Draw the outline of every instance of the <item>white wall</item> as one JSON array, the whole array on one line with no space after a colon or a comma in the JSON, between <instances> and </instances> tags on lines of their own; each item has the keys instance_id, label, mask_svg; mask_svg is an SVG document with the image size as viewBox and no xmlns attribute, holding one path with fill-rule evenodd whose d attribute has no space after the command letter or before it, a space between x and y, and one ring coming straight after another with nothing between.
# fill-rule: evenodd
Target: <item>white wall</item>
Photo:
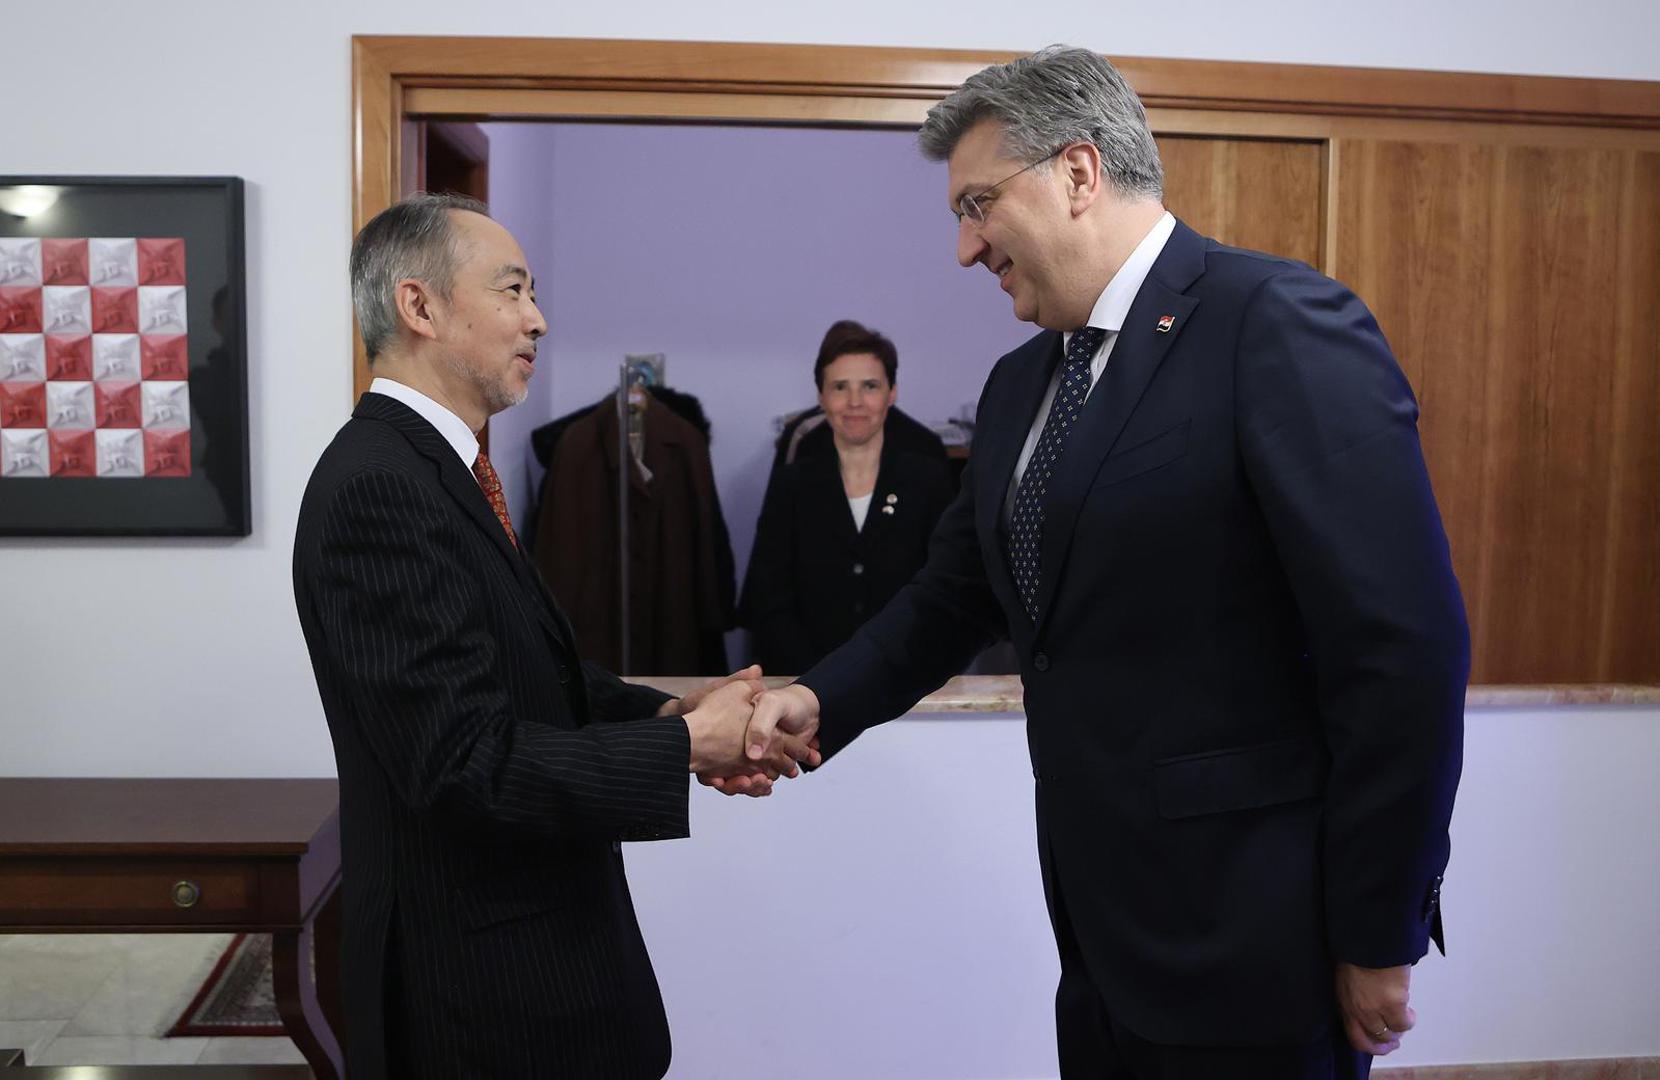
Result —
<instances>
[{"instance_id":1,"label":"white wall","mask_svg":"<svg viewBox=\"0 0 1660 1080\"><path fill-rule=\"evenodd\" d=\"M290 597L288 564L295 512L312 462L348 412L351 380L345 259L349 236L349 38L352 33L615 37L1025 49L1064 39L1116 54L1659 78L1660 7L1647 0L1313 3L1078 4L1067 0L917 5L861 0L807 7L743 0L714 5L647 0L625 5L512 3L479 8L432 0L267 4L8 4L1 32L0 87L11 101L0 124L0 169L8 173L231 174L246 177L255 535L243 541L0 540L0 775L330 775L333 762ZM869 1076L908 1060L920 1075L1035 1075L1049 1068L1045 937L1021 798L1029 798L1018 740L993 727L942 745L927 724L900 725L812 786L751 808L697 799L698 842L635 850L640 905L670 994L686 1076L781 1075L830 1054L861 1056ZM1660 709L1605 712L1486 712L1471 728L1471 779L1493 772L1490 793L1464 797L1485 824L1461 843L1449 889L1456 959L1427 967L1422 992L1458 1006L1430 1009L1413 1053L1442 1060L1655 1050L1654 975L1635 961L1657 955L1649 916L1660 880L1653 861L1654 789L1636 763L1657 760ZM722 867L743 879L749 853L768 858L772 886L799 904L766 904L748 938L727 936L730 984L695 988L706 924L720 925L743 896L715 876ZM759 1068L712 1066L715 1034L761 1037L775 1056ZM768 1035L764 1021L779 1003L799 1006L788 1036ZM814 965L780 997L769 983L803 955ZM930 1034L925 1057L904 1038L911 1024ZM838 854L820 867L801 841ZM880 962L872 942L905 958Z\"/></svg>"},{"instance_id":2,"label":"white wall","mask_svg":"<svg viewBox=\"0 0 1660 1080\"><path fill-rule=\"evenodd\" d=\"M1007 1078L1055 1076L1052 1003L1058 965L1042 897L1033 837L1031 776L1020 719L936 717L903 720L867 734L819 773L780 787L769 800L693 798L693 840L629 847L630 881L664 992L676 1046L674 1078ZM1412 992L1419 1025L1388 1065L1660 1055L1660 917L1660 847L1651 839L1660 814L1652 763L1660 760L1660 723L1649 709L1477 709L1468 714L1466 766L1453 821L1453 852L1444 890L1448 958L1433 951L1415 969ZM732 1046L753 1041L740 1067L729 1067ZM782 1004L790 1019L775 1033L765 1021Z\"/></svg>"}]
</instances>

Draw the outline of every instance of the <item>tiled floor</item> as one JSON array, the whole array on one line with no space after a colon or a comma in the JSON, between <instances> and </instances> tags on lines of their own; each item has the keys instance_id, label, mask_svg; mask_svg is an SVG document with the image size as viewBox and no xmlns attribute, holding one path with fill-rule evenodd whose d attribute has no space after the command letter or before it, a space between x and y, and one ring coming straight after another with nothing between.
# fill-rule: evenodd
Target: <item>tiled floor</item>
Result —
<instances>
[{"instance_id":1,"label":"tiled floor","mask_svg":"<svg viewBox=\"0 0 1660 1080\"><path fill-rule=\"evenodd\" d=\"M152 1064L303 1064L303 1057L290 1039L257 1037L163 1038L163 1033L178 1018L230 940L230 935L0 935L0 1048L23 1048L30 1064L73 1065ZM1379 1070L1373 1076L1416 1080L1660 1080L1660 1059L1620 1060Z\"/></svg>"},{"instance_id":2,"label":"tiled floor","mask_svg":"<svg viewBox=\"0 0 1660 1080\"><path fill-rule=\"evenodd\" d=\"M225 1037L164 1039L163 1034L179 1016L231 938L227 935L196 934L192 935L0 935L0 1048L23 1048L30 1064L79 1065L111 1064L304 1063L296 1047L288 1038Z\"/></svg>"}]
</instances>

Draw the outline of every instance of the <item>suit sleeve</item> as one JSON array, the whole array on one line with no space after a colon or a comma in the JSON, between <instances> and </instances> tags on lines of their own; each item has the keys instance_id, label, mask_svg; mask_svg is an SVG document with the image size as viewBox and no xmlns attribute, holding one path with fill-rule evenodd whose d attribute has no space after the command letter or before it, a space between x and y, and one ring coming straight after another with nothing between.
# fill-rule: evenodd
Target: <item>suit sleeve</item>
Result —
<instances>
[{"instance_id":1,"label":"suit sleeve","mask_svg":"<svg viewBox=\"0 0 1660 1080\"><path fill-rule=\"evenodd\" d=\"M1308 270L1278 274L1262 283L1246 308L1235 365L1238 435L1245 467L1305 624L1325 738L1332 758L1324 822L1327 931L1335 958L1373 968L1417 961L1438 924L1439 881L1449 853L1448 827L1461 766L1464 691L1469 671L1469 640L1465 612L1418 439L1416 401L1369 310L1345 287Z\"/></svg>"},{"instance_id":2,"label":"suit sleeve","mask_svg":"<svg viewBox=\"0 0 1660 1080\"><path fill-rule=\"evenodd\" d=\"M416 480L392 470L366 470L347 479L326 507L316 553L314 607L350 708L351 728L366 744L401 800L418 812L523 828L554 837L612 840L640 840L687 836L689 733L679 717L564 729L523 718L503 682L501 647L486 627L491 598L479 585L479 570L469 562L455 515Z\"/></svg>"},{"instance_id":3,"label":"suit sleeve","mask_svg":"<svg viewBox=\"0 0 1660 1080\"><path fill-rule=\"evenodd\" d=\"M592 717L597 722L614 722L631 721L649 718L667 701L672 700L672 695L648 686L630 684L596 663L584 660L580 663Z\"/></svg>"},{"instance_id":4,"label":"suit sleeve","mask_svg":"<svg viewBox=\"0 0 1660 1080\"><path fill-rule=\"evenodd\" d=\"M1003 613L988 581L976 531L973 460L971 455L955 498L947 505L933 532L925 564L913 579L845 644L799 679L820 699L820 748L826 761L866 729L900 716L967 666L977 654L1006 631ZM980 400L980 413L994 397L998 374L994 369Z\"/></svg>"},{"instance_id":5,"label":"suit sleeve","mask_svg":"<svg viewBox=\"0 0 1660 1080\"><path fill-rule=\"evenodd\" d=\"M773 470L765 493L740 603L743 622L752 631L755 652L768 673L797 674L817 655L806 624L799 614L800 594L797 586L801 569L796 558L794 497L801 474L787 465Z\"/></svg>"}]
</instances>

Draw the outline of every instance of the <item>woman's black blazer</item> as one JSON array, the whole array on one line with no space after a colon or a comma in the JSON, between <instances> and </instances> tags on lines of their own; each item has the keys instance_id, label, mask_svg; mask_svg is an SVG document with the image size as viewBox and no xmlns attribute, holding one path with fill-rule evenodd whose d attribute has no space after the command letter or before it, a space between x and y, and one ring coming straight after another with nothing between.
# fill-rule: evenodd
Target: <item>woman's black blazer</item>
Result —
<instances>
[{"instance_id":1,"label":"woman's black blazer","mask_svg":"<svg viewBox=\"0 0 1660 1080\"><path fill-rule=\"evenodd\" d=\"M884 606L924 563L930 534L953 493L944 455L897 448L890 438L884 444L872 501L862 530L856 531L835 453L802 457L773 471L766 493L740 602L740 623L751 631L753 653L768 675L800 674L845 641L869 617Z\"/></svg>"}]
</instances>

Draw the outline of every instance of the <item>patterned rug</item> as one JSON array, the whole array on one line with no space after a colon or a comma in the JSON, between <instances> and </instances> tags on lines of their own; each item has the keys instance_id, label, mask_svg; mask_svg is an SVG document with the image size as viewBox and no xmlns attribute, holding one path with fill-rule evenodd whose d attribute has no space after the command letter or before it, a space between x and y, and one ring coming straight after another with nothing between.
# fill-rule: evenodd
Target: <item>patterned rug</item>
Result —
<instances>
[{"instance_id":1,"label":"patterned rug","mask_svg":"<svg viewBox=\"0 0 1660 1080\"><path fill-rule=\"evenodd\" d=\"M191 1036L280 1036L286 1033L276 1007L273 987L271 935L267 934L238 934L231 942L181 1016L166 1033L168 1037Z\"/></svg>"}]
</instances>

